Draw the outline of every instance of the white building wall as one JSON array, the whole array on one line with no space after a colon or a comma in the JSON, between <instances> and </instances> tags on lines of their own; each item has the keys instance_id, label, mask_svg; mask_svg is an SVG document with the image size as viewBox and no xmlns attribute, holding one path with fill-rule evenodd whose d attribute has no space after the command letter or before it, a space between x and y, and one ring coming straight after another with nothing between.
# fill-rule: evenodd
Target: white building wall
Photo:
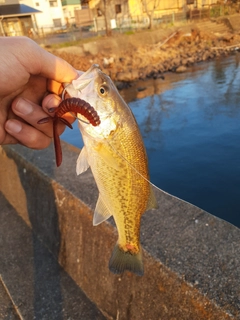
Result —
<instances>
[{"instance_id":1,"label":"white building wall","mask_svg":"<svg viewBox=\"0 0 240 320\"><path fill-rule=\"evenodd\" d=\"M42 13L35 14L35 18L37 25L40 30L42 27L45 32L49 31L48 29L55 27L57 25L65 26L66 24L65 18L64 18L61 0L54 0L56 1L50 0L20 0L19 2L34 8L42 12ZM53 6L50 5L51 2Z\"/></svg>"},{"instance_id":2,"label":"white building wall","mask_svg":"<svg viewBox=\"0 0 240 320\"><path fill-rule=\"evenodd\" d=\"M20 2L17 0L0 0L0 4L2 5L3 4L4 5L8 5L17 4Z\"/></svg>"}]
</instances>

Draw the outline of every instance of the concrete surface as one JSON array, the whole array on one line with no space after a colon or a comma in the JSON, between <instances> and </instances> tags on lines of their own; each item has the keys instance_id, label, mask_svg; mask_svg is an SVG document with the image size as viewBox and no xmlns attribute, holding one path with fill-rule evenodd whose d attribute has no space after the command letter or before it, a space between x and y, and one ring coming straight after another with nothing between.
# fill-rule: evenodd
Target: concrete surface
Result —
<instances>
[{"instance_id":1,"label":"concrete surface","mask_svg":"<svg viewBox=\"0 0 240 320\"><path fill-rule=\"evenodd\" d=\"M86 319L90 320L95 319L104 320L105 318L97 308L95 304L90 301L83 292L70 277L60 266L49 251L7 201L0 191L0 252L1 256L0 263L0 320L11 319L11 320L20 319L58 320L65 319L71 320Z\"/></svg>"},{"instance_id":2,"label":"concrete surface","mask_svg":"<svg viewBox=\"0 0 240 320\"><path fill-rule=\"evenodd\" d=\"M17 309L14 303L9 295L8 289L6 287L1 278L0 279L0 319L17 320L21 319L18 314Z\"/></svg>"},{"instance_id":3,"label":"concrete surface","mask_svg":"<svg viewBox=\"0 0 240 320\"><path fill-rule=\"evenodd\" d=\"M0 190L26 223L48 248L75 282L98 307L108 319L128 320L132 319L165 320L210 319L215 320L240 319L240 232L238 228L207 213L200 209L161 191L155 191L159 204L159 209L150 211L142 217L141 240L144 251L145 276L139 277L127 272L120 276L111 274L108 269L108 261L117 238L117 234L112 220L96 227L92 227L92 214L98 195L90 170L78 178L75 173L75 165L79 150L63 142L63 165L56 169L52 146L44 151L35 151L19 146L5 147L0 150ZM45 255L36 261L35 266L51 273ZM23 254L26 246L18 245L18 255ZM23 263L13 259L11 264L17 268ZM24 286L24 282L21 278L17 285ZM9 268L8 276L15 274ZM23 237L26 231L21 227ZM5 225L5 238L8 233ZM0 263L0 275L3 267ZM5 260L9 259L6 252Z\"/></svg>"},{"instance_id":4,"label":"concrete surface","mask_svg":"<svg viewBox=\"0 0 240 320\"><path fill-rule=\"evenodd\" d=\"M221 17L217 18L217 22L218 22L222 25L224 24L231 32L235 33L239 33L240 27L240 15L239 13L228 16L219 16Z\"/></svg>"}]
</instances>

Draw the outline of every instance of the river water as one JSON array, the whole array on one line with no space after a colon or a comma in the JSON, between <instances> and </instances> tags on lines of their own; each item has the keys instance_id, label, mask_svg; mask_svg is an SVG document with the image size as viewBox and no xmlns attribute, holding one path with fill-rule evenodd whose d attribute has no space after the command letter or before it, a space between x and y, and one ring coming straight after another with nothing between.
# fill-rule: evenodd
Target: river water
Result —
<instances>
[{"instance_id":1,"label":"river water","mask_svg":"<svg viewBox=\"0 0 240 320\"><path fill-rule=\"evenodd\" d=\"M166 74L164 79L140 81L127 90L120 92L131 108L140 127L148 155L151 180L156 186L209 212L240 227L240 99L240 74L239 70L240 54L236 54L226 58L199 64L191 68L185 74ZM83 144L76 123L73 131L66 129L61 138L74 145L81 148Z\"/></svg>"}]
</instances>

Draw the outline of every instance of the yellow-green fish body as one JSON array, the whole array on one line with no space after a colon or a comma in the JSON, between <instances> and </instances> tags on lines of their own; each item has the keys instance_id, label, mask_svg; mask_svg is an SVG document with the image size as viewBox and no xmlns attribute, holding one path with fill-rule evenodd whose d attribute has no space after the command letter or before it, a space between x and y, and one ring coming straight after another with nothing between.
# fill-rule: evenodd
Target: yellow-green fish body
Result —
<instances>
[{"instance_id":1,"label":"yellow-green fish body","mask_svg":"<svg viewBox=\"0 0 240 320\"><path fill-rule=\"evenodd\" d=\"M84 146L77 161L77 172L78 174L86 170L90 166L99 190L99 196L94 214L93 224L97 225L113 215L118 231L118 240L109 263L110 270L115 273L120 273L125 270L129 270L139 275L143 275L143 267L140 243L140 222L142 214L149 208L156 207L156 203L149 182L147 156L138 126L130 109L120 95L109 77L104 74L97 65L93 65L90 69L72 84L80 91L78 96L92 105L98 113L100 117L101 123L98 127L94 127L79 120L79 127L83 136Z\"/></svg>"}]
</instances>

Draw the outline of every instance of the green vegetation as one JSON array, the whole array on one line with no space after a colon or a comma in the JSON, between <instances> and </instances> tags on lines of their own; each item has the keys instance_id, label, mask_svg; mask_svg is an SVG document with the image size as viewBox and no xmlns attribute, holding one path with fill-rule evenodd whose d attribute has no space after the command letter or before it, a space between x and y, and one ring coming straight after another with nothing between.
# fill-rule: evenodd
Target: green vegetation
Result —
<instances>
[{"instance_id":1,"label":"green vegetation","mask_svg":"<svg viewBox=\"0 0 240 320\"><path fill-rule=\"evenodd\" d=\"M129 31L125 31L124 34L127 35L132 35L136 33L132 30L127 30Z\"/></svg>"},{"instance_id":2,"label":"green vegetation","mask_svg":"<svg viewBox=\"0 0 240 320\"><path fill-rule=\"evenodd\" d=\"M87 43L98 40L102 37L97 36L96 37L86 38L79 40L76 41L72 40L74 41L69 41L60 43L52 44L51 47L53 49L58 49L68 47L75 46L79 46L83 44L83 43Z\"/></svg>"}]
</instances>

